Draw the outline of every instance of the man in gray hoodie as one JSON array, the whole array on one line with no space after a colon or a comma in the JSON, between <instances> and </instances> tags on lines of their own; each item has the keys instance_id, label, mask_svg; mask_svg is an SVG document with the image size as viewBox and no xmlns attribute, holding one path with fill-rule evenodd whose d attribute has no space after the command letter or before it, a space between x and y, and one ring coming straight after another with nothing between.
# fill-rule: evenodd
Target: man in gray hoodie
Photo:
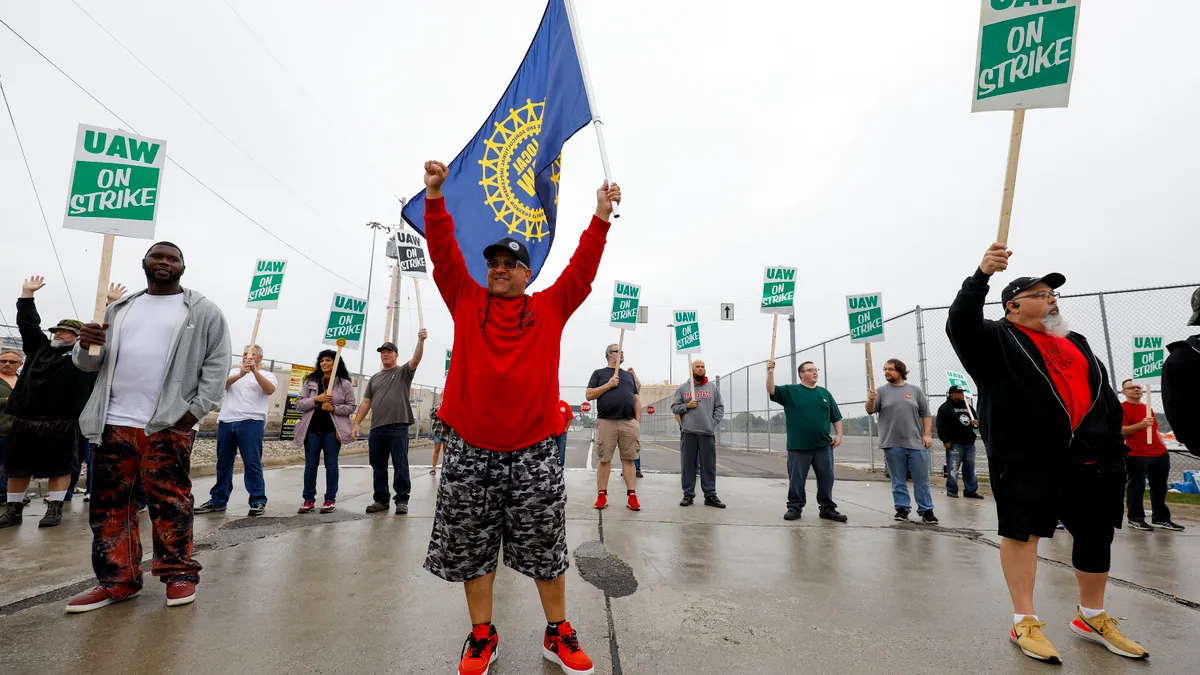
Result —
<instances>
[{"instance_id":1,"label":"man in gray hoodie","mask_svg":"<svg viewBox=\"0 0 1200 675\"><path fill-rule=\"evenodd\" d=\"M193 511L190 476L190 455L198 422L220 405L231 357L230 336L224 316L215 304L179 283L185 269L182 250L167 241L151 246L142 263L148 287L107 307L104 324L89 323L83 327L72 357L79 370L100 374L80 419L80 431L96 446L90 520L93 535L92 564L100 585L68 603L67 613L86 612L137 596L143 586L140 565L142 553L134 486L142 485L147 495L154 540L153 574L165 583L168 607L192 603L201 566L193 560ZM88 353L93 345L101 348L95 357Z\"/></svg>"},{"instance_id":2,"label":"man in gray hoodie","mask_svg":"<svg viewBox=\"0 0 1200 675\"><path fill-rule=\"evenodd\" d=\"M716 431L725 411L720 392L715 383L708 380L704 360L695 360L692 365L692 381L681 384L672 401L672 412L680 418L681 432L681 475L683 494L680 506L689 506L694 503L696 474L694 468L699 458L702 487L705 505L723 509L727 506L718 498L716 491Z\"/></svg>"}]
</instances>

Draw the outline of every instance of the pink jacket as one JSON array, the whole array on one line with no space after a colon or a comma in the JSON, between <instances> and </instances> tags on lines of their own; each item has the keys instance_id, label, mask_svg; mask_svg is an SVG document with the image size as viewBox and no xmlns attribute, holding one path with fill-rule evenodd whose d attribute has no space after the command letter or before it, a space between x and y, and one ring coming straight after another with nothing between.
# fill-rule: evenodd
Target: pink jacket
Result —
<instances>
[{"instance_id":1,"label":"pink jacket","mask_svg":"<svg viewBox=\"0 0 1200 675\"><path fill-rule=\"evenodd\" d=\"M331 415L339 440L343 443L351 441L351 414L355 411L356 402L353 387L349 381L342 379L335 379L331 401L335 407ZM302 447L314 410L318 405L315 401L315 397L323 392L313 380L305 379L296 402L297 409L303 413L295 428L294 444Z\"/></svg>"}]
</instances>

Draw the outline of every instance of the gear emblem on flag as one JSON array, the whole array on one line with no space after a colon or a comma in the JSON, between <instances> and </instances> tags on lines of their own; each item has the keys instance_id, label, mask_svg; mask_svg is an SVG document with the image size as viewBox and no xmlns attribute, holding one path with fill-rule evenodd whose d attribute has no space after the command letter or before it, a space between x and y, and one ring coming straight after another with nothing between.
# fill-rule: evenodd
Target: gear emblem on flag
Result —
<instances>
[{"instance_id":1,"label":"gear emblem on flag","mask_svg":"<svg viewBox=\"0 0 1200 675\"><path fill-rule=\"evenodd\" d=\"M545 102L535 102L526 98L526 104L519 109L510 109L508 117L494 124L494 131L490 138L484 140L485 151L483 159L479 160L482 170L482 180L478 183L485 189L484 202L495 212L495 221L505 223L508 234L519 234L527 240L541 240L549 234L546 215L536 193L537 159ZM555 204L557 204L561 161L561 153L550 167Z\"/></svg>"}]
</instances>

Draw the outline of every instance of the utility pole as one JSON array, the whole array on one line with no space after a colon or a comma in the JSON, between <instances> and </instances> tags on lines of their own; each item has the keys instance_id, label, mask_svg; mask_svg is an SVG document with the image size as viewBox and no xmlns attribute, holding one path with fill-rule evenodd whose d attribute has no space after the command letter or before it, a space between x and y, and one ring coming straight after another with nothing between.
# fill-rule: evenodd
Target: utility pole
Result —
<instances>
[{"instance_id":1,"label":"utility pole","mask_svg":"<svg viewBox=\"0 0 1200 675\"><path fill-rule=\"evenodd\" d=\"M673 333L669 330L669 353L668 357L669 371L668 385L673 383L673 364L674 342ZM668 329L673 329L676 324L672 323L667 324Z\"/></svg>"},{"instance_id":2,"label":"utility pole","mask_svg":"<svg viewBox=\"0 0 1200 675\"><path fill-rule=\"evenodd\" d=\"M377 235L380 230L390 233L390 228L372 220L365 225L372 230L372 245L368 276L367 299L364 316L364 323L362 337L360 341L360 354L359 377L357 395L361 401L361 395L363 379L363 371L365 367L365 356L367 349L367 344L366 340L369 317L370 296L373 276L373 268L375 260L375 250Z\"/></svg>"}]
</instances>

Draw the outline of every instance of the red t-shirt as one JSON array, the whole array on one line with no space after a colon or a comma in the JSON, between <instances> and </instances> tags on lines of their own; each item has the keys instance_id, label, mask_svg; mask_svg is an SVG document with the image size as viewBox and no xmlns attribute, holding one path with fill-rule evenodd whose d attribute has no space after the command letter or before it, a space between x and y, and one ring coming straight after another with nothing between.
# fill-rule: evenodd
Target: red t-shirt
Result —
<instances>
[{"instance_id":1,"label":"red t-shirt","mask_svg":"<svg viewBox=\"0 0 1200 675\"><path fill-rule=\"evenodd\" d=\"M1087 358L1077 346L1067 338L1032 330L1013 324L1031 338L1041 354L1051 379L1069 414L1073 430L1077 429L1092 406L1093 401L1089 378L1089 366Z\"/></svg>"},{"instance_id":2,"label":"red t-shirt","mask_svg":"<svg viewBox=\"0 0 1200 675\"><path fill-rule=\"evenodd\" d=\"M571 408L567 402L560 400L559 405L560 424L558 429L563 432L567 429L571 420L575 417Z\"/></svg>"},{"instance_id":3,"label":"red t-shirt","mask_svg":"<svg viewBox=\"0 0 1200 675\"><path fill-rule=\"evenodd\" d=\"M472 446L497 451L516 451L538 443L562 431L557 399L561 339L565 322L589 295L606 241L609 223L595 216L582 235L579 246L559 278L546 290L510 300L493 296L470 276L455 236L453 219L445 208L444 199L426 199L425 206L426 233L435 283L454 320L454 352L438 417Z\"/></svg>"},{"instance_id":4,"label":"red t-shirt","mask_svg":"<svg viewBox=\"0 0 1200 675\"><path fill-rule=\"evenodd\" d=\"M1158 457L1166 453L1167 449L1158 432L1159 422L1151 409L1149 415L1154 418L1152 443L1146 443L1146 429L1141 429L1125 436L1126 445L1130 448L1127 456L1138 457ZM1122 402L1123 414L1122 426L1129 426L1140 422L1146 418L1148 406L1142 403L1135 404L1125 401Z\"/></svg>"}]
</instances>

